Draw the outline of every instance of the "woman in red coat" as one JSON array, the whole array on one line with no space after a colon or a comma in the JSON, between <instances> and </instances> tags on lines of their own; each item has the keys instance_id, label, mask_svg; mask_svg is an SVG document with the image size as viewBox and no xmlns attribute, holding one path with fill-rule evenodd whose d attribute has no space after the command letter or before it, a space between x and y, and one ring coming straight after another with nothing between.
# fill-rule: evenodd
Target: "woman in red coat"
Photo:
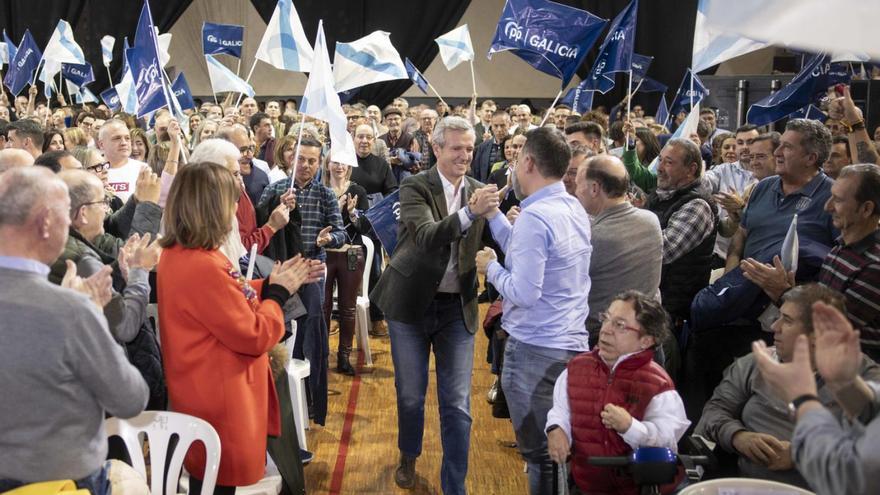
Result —
<instances>
[{"instance_id":1,"label":"woman in red coat","mask_svg":"<svg viewBox=\"0 0 880 495\"><path fill-rule=\"evenodd\" d=\"M264 474L267 435L277 436L280 432L278 401L266 353L285 334L281 306L301 284L314 281L323 271L322 265L298 257L277 265L266 281L247 281L218 249L230 231L239 195L238 181L229 170L217 164L203 163L183 167L172 185L164 216L165 235L160 242L164 249L159 264L157 278L162 351L172 410L205 419L214 427L221 440L221 458L216 493L234 493L235 487L257 483ZM201 486L205 465L205 450L198 442L190 450L184 464L192 476L191 493Z\"/></svg>"}]
</instances>

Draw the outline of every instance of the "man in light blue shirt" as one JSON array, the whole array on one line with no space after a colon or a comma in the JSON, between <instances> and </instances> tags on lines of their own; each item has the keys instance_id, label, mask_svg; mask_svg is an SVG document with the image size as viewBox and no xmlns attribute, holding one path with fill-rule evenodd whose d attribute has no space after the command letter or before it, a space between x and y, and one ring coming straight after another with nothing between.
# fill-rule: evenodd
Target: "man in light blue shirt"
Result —
<instances>
[{"instance_id":1,"label":"man in light blue shirt","mask_svg":"<svg viewBox=\"0 0 880 495\"><path fill-rule=\"evenodd\" d=\"M590 286L589 271L591 250L589 218L577 199L567 193L561 180L567 169L571 153L563 135L555 129L540 128L528 132L515 169L514 187L518 196L528 196L521 204L522 210L513 227L497 208L486 214L493 237L507 255L503 266L495 260L495 252L487 248L477 254L477 268L503 297L502 327L509 335L504 357L502 388L506 396L520 451L528 464L530 491L532 495L551 493L553 476L544 429L547 413L552 408L554 383L571 358L588 349L588 334L585 327Z\"/></svg>"}]
</instances>

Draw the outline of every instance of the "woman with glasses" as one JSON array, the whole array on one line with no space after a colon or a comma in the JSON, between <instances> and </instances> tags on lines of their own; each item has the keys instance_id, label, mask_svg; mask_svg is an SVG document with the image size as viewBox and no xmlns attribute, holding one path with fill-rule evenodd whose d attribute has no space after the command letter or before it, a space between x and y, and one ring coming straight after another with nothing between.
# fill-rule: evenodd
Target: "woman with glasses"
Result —
<instances>
[{"instance_id":1,"label":"woman with glasses","mask_svg":"<svg viewBox=\"0 0 880 495\"><path fill-rule=\"evenodd\" d=\"M637 291L627 291L617 296L600 319L602 323L597 347L572 359L556 381L552 408L548 413L546 427L549 457L562 465L572 455L572 477L583 492L600 493L639 494L639 489L629 477L611 469L591 466L588 462L590 456L623 456L642 446L666 447L675 451L679 440L690 424L686 416L682 399L676 391L672 380L661 366L654 361L654 348L669 335L669 316L657 300ZM680 469L676 484L662 486L663 493L670 493L684 477Z\"/></svg>"},{"instance_id":2,"label":"woman with glasses","mask_svg":"<svg viewBox=\"0 0 880 495\"><path fill-rule=\"evenodd\" d=\"M345 228L347 242L339 248L326 248L327 260L327 274L323 309L325 318L329 325L333 300L334 282L338 288L338 313L340 334L337 352L337 372L347 375L355 375L355 370L350 363L350 358L355 330L355 316L357 295L361 284L365 263L365 254L362 246L361 235L369 232L371 227L364 213L369 207L366 190L351 180L352 166L332 161L329 155L324 159L322 182L333 191L337 199Z\"/></svg>"},{"instance_id":3,"label":"woman with glasses","mask_svg":"<svg viewBox=\"0 0 880 495\"><path fill-rule=\"evenodd\" d=\"M109 184L109 162L106 161L100 151L94 148L81 146L76 148L72 152L74 157L82 163L83 169L97 176L101 181L103 185L105 193L110 200L110 208L113 212L117 211L122 207L124 203L120 198L115 195L115 192Z\"/></svg>"}]
</instances>

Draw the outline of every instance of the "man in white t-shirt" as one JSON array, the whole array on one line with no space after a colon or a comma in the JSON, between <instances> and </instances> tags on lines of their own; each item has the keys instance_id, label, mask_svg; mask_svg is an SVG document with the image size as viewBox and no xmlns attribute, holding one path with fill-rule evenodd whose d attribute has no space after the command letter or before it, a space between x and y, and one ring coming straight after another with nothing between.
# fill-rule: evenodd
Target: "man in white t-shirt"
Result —
<instances>
[{"instance_id":1,"label":"man in white t-shirt","mask_svg":"<svg viewBox=\"0 0 880 495\"><path fill-rule=\"evenodd\" d=\"M99 132L98 148L103 151L104 155L110 166L108 173L109 185L115 190L115 195L125 203L134 192L137 179L141 169L147 164L130 158L131 150L131 139L129 130L123 121L116 119L106 121Z\"/></svg>"}]
</instances>

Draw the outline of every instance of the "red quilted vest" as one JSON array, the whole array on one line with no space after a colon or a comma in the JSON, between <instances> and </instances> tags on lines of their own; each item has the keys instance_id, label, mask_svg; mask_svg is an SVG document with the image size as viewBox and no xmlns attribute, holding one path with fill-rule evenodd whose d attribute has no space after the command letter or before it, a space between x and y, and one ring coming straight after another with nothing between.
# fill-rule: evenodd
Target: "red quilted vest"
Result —
<instances>
[{"instance_id":1,"label":"red quilted vest","mask_svg":"<svg viewBox=\"0 0 880 495\"><path fill-rule=\"evenodd\" d=\"M597 350L578 355L568 363L568 399L571 412L572 450L572 473L577 485L584 493L597 494L639 494L639 489L627 475L612 468L591 466L588 462L589 456L621 456L629 454L633 451L617 432L602 425L600 414L606 404L611 403L626 409L633 418L642 420L647 406L653 397L665 391L674 390L674 383L663 368L653 361L654 352L650 349L633 355L618 364L613 373L599 356ZM677 483L663 486L663 493L671 492ZM679 482L683 473L680 469Z\"/></svg>"}]
</instances>

